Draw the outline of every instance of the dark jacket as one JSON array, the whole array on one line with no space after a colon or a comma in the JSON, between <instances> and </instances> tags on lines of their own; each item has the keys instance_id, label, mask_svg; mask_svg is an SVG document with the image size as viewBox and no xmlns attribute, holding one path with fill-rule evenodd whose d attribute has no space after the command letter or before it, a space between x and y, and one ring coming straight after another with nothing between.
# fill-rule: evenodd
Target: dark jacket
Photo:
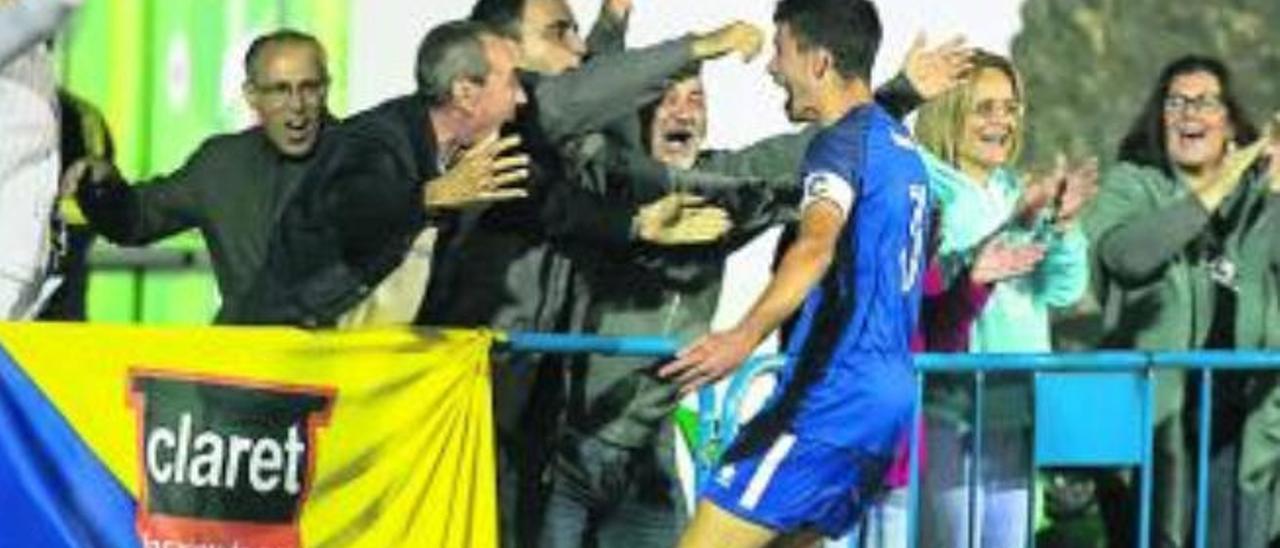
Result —
<instances>
[{"instance_id":1,"label":"dark jacket","mask_svg":"<svg viewBox=\"0 0 1280 548\"><path fill-rule=\"evenodd\" d=\"M279 215L295 190L309 161L283 157L269 141L259 126L239 133L216 136L205 141L183 166L173 173L130 186L120 178L101 184L84 185L77 191L77 199L92 228L114 243L132 246L145 245L192 228L198 229L206 242L224 305L238 300L247 291L266 255L268 239Z\"/></svg>"},{"instance_id":2,"label":"dark jacket","mask_svg":"<svg viewBox=\"0 0 1280 548\"><path fill-rule=\"evenodd\" d=\"M530 101L519 110L515 128L533 161L528 198L436 217L431 220L441 231L433 259L432 276L418 322L445 325L552 330L567 297L567 263L548 255L547 241L560 236L626 242L630 234L631 207L611 205L564 182L557 145L576 133L593 131L617 116L618 100L632 94L638 103L660 94L663 78L688 60L687 40L677 40L552 78L521 75ZM328 326L369 294L402 261L414 238L429 223L421 197L422 185L441 174L434 137L427 132L427 107L421 99L408 95L351 118L325 137L295 201L288 207L271 241L270 251L260 276L244 299L229 305L226 316L236 322ZM642 69L627 70L628 63Z\"/></svg>"},{"instance_id":3,"label":"dark jacket","mask_svg":"<svg viewBox=\"0 0 1280 548\"><path fill-rule=\"evenodd\" d=\"M574 184L566 168L563 149L572 138L597 131L638 110L640 106L661 96L668 76L675 73L690 59L688 39L680 39L635 51L597 56L581 68L562 75L546 77L528 73L520 75L530 101L519 110L510 130L522 137L522 147L531 157L530 198L462 214L457 231L440 243L440 267L434 271L420 322L439 325L486 326L509 330L561 331L573 329L566 315L570 302L572 263L565 246L625 246L630 240L634 205L609 201ZM665 170L652 161L635 167L665 174Z\"/></svg>"},{"instance_id":4,"label":"dark jacket","mask_svg":"<svg viewBox=\"0 0 1280 548\"><path fill-rule=\"evenodd\" d=\"M600 131L662 96L668 76L677 73L690 59L690 39L684 38L633 51L598 54L578 69L556 76L520 74L529 102L520 108L510 130L519 135L532 163L528 199L464 213L459 219L457 230L439 240L436 264L418 323L468 327L486 327L514 331L570 332L583 330L581 293L573 284L573 270L579 266L573 249L622 247L630 243L634 205L614 202L585 190L569 178L563 149L573 138ZM495 414L500 433L515 432L538 377L554 383L556 374L551 367L534 365L534 355L511 361L500 356L494 370ZM654 176L665 176L666 169L647 158L633 166Z\"/></svg>"},{"instance_id":5,"label":"dark jacket","mask_svg":"<svg viewBox=\"0 0 1280 548\"><path fill-rule=\"evenodd\" d=\"M447 229L450 220L447 216L429 220L423 205L422 185L440 175L435 136L430 133L425 101L417 96L405 96L391 100L351 118L326 133L301 186L272 234L266 260L250 290L239 301L226 304L224 318L233 323L292 324L310 327L331 326L344 313L365 298L402 261L417 234L432 221Z\"/></svg>"},{"instance_id":6,"label":"dark jacket","mask_svg":"<svg viewBox=\"0 0 1280 548\"><path fill-rule=\"evenodd\" d=\"M51 296L37 318L43 320L86 321L86 301L90 269L88 263L88 256L95 234L90 226L72 224L73 220L67 220L64 246L60 251L57 268L64 276L63 282ZM60 146L60 173L64 174L69 166L81 159L93 157L114 161L114 143L104 118L96 107L60 88L58 95L59 109L61 113Z\"/></svg>"}]
</instances>

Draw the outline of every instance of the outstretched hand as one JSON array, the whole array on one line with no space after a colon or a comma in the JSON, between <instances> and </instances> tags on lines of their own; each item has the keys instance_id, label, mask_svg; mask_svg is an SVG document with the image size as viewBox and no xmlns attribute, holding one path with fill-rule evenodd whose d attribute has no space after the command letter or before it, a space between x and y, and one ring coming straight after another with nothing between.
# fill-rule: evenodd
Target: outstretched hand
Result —
<instances>
[{"instance_id":1,"label":"outstretched hand","mask_svg":"<svg viewBox=\"0 0 1280 548\"><path fill-rule=\"evenodd\" d=\"M516 199L527 197L527 189L511 187L525 181L529 176L529 155L515 153L521 141L518 136L500 138L495 134L464 152L445 174L426 183L423 190L424 203L428 208L458 209L473 205Z\"/></svg>"},{"instance_id":2,"label":"outstretched hand","mask_svg":"<svg viewBox=\"0 0 1280 548\"><path fill-rule=\"evenodd\" d=\"M701 60L717 58L728 54L735 53L739 54L745 62L750 62L758 55L763 45L764 37L763 31L759 27L744 21L734 21L710 33L696 37L692 45L692 53L694 58Z\"/></svg>"},{"instance_id":3,"label":"outstretched hand","mask_svg":"<svg viewBox=\"0 0 1280 548\"><path fill-rule=\"evenodd\" d=\"M971 73L973 49L966 44L966 39L962 36L956 36L928 50L926 34L922 32L917 35L908 51L903 71L913 87L920 96L927 101L940 96L967 80Z\"/></svg>"},{"instance_id":4,"label":"outstretched hand","mask_svg":"<svg viewBox=\"0 0 1280 548\"><path fill-rule=\"evenodd\" d=\"M641 240L658 245L680 245L703 244L713 242L724 236L732 226L728 213L722 208L704 205L705 199L695 195L676 192L643 206L639 211L635 219L637 234Z\"/></svg>"},{"instance_id":5,"label":"outstretched hand","mask_svg":"<svg viewBox=\"0 0 1280 548\"><path fill-rule=\"evenodd\" d=\"M730 374L744 363L759 342L757 338L741 329L709 334L701 338L679 351L676 359L660 367L658 372L659 376L679 385L681 395L688 394L707 384L716 382Z\"/></svg>"}]
</instances>

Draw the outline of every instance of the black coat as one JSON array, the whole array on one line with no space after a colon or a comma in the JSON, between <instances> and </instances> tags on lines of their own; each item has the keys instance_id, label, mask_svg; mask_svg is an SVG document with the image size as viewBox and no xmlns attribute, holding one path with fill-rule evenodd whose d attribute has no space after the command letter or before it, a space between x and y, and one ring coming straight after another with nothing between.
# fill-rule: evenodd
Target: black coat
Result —
<instances>
[{"instance_id":1,"label":"black coat","mask_svg":"<svg viewBox=\"0 0 1280 548\"><path fill-rule=\"evenodd\" d=\"M362 300L401 263L418 233L432 223L449 230L451 216L429 219L423 204L422 185L440 175L435 136L430 133L425 100L405 95L348 119L325 135L309 170L271 237L266 262L244 299L224 305L223 319L229 323L288 324L316 327L333 325L340 316Z\"/></svg>"}]
</instances>

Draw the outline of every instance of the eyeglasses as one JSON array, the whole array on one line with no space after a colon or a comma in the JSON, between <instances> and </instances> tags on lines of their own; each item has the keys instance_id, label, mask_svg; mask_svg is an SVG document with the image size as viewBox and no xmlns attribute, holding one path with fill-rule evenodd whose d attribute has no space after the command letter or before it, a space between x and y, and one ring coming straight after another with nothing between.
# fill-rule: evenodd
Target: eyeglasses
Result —
<instances>
[{"instance_id":1,"label":"eyeglasses","mask_svg":"<svg viewBox=\"0 0 1280 548\"><path fill-rule=\"evenodd\" d=\"M1013 99L1000 100L992 99L979 101L972 107L972 113L984 118L1007 117L1015 118L1021 115L1023 107L1020 101Z\"/></svg>"},{"instance_id":2,"label":"eyeglasses","mask_svg":"<svg viewBox=\"0 0 1280 548\"><path fill-rule=\"evenodd\" d=\"M564 43L579 39L579 29L575 21L567 19L563 19L554 21L544 27L542 33L544 38L550 41Z\"/></svg>"},{"instance_id":3,"label":"eyeglasses","mask_svg":"<svg viewBox=\"0 0 1280 548\"><path fill-rule=\"evenodd\" d=\"M297 97L300 103L313 106L322 102L327 91L328 82L324 80L305 80L296 84L288 82L278 82L263 84L253 84L253 88L260 96L268 107L277 108L288 104L293 97Z\"/></svg>"},{"instance_id":4,"label":"eyeglasses","mask_svg":"<svg viewBox=\"0 0 1280 548\"><path fill-rule=\"evenodd\" d=\"M1221 98L1216 95L1204 95L1193 97L1177 94L1167 96L1164 102L1164 108L1165 112L1173 114L1179 113L1188 114L1198 113L1215 114L1221 113L1226 108Z\"/></svg>"}]
</instances>

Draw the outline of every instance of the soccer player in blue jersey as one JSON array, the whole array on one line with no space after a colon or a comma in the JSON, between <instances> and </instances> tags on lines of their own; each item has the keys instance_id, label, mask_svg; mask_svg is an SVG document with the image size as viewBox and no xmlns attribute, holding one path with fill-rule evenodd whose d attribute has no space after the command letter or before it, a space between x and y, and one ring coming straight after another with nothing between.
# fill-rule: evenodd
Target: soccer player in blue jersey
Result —
<instances>
[{"instance_id":1,"label":"soccer player in blue jersey","mask_svg":"<svg viewBox=\"0 0 1280 548\"><path fill-rule=\"evenodd\" d=\"M807 150L799 175L804 186L799 235L786 251L773 280L745 318L734 329L709 335L682 350L660 373L691 390L733 372L780 322L801 308L788 353L792 358L766 408L745 427L716 470L679 545L686 547L743 547L811 545L821 536L838 537L850 530L873 499L893 456L894 445L907 432L915 402L909 342L918 314L929 204L925 171L906 130L872 101L869 77L882 33L876 9L867 0L781 0L776 9L775 55L768 70L788 95L787 114L796 121L814 121L824 127Z\"/></svg>"}]
</instances>

